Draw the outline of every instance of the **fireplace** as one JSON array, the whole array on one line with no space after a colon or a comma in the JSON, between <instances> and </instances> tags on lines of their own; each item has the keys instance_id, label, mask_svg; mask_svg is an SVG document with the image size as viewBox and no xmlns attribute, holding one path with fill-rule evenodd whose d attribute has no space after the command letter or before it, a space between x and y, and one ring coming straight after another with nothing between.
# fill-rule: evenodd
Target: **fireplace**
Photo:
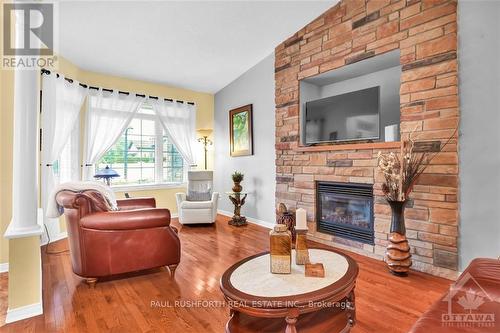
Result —
<instances>
[{"instance_id":1,"label":"fireplace","mask_svg":"<svg viewBox=\"0 0 500 333\"><path fill-rule=\"evenodd\" d=\"M373 185L367 184L347 183L325 182L317 182L316 187L317 191L316 194L317 230L324 233L331 234L336 236L369 244L374 244L374 234L373 193Z\"/></svg>"}]
</instances>

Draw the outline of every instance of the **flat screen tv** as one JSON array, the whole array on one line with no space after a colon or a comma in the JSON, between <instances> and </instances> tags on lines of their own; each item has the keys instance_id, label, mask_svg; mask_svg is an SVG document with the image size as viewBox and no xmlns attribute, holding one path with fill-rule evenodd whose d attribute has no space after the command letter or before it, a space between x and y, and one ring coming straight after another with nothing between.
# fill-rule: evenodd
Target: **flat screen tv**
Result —
<instances>
[{"instance_id":1,"label":"flat screen tv","mask_svg":"<svg viewBox=\"0 0 500 333\"><path fill-rule=\"evenodd\" d=\"M328 142L363 140L376 140L380 138L380 128L379 96L380 86L374 87L319 99L311 101L305 103L305 110L303 131L305 138L304 143L308 145L317 143Z\"/></svg>"}]
</instances>

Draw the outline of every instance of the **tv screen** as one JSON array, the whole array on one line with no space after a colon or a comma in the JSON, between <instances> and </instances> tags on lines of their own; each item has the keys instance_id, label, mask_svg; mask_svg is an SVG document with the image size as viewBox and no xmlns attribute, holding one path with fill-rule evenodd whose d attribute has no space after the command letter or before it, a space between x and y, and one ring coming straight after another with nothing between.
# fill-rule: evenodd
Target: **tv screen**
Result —
<instances>
[{"instance_id":1,"label":"tv screen","mask_svg":"<svg viewBox=\"0 0 500 333\"><path fill-rule=\"evenodd\" d=\"M360 140L379 139L379 86L315 100L311 101L305 103L305 124L304 131L306 144L311 144L325 142Z\"/></svg>"}]
</instances>

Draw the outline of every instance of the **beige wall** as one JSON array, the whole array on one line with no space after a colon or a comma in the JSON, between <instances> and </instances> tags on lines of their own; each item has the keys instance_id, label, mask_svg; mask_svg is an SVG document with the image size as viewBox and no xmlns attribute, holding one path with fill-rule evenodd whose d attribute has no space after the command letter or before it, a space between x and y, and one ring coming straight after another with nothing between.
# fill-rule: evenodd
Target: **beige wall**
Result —
<instances>
[{"instance_id":1,"label":"beige wall","mask_svg":"<svg viewBox=\"0 0 500 333\"><path fill-rule=\"evenodd\" d=\"M162 208L168 208L171 212L171 214L176 214L177 210L175 198L175 193L180 192L186 192L186 188L169 188L171 189L152 190L130 191L126 191L133 197L154 197L156 200L157 207ZM118 192L117 195L118 198L124 198L124 192Z\"/></svg>"},{"instance_id":2,"label":"beige wall","mask_svg":"<svg viewBox=\"0 0 500 333\"><path fill-rule=\"evenodd\" d=\"M12 153L13 117L13 104L14 72L9 70L0 70L0 263L7 263L9 254L8 241L3 236L11 218L12 208L11 192L12 188L12 165L11 161ZM3 24L0 24L0 35L3 35ZM0 1L0 6L2 5L4 1Z\"/></svg>"},{"instance_id":3,"label":"beige wall","mask_svg":"<svg viewBox=\"0 0 500 333\"><path fill-rule=\"evenodd\" d=\"M12 153L13 117L13 97L14 75L13 71L8 71L0 70L0 160L0 234L3 235L10 221L12 204L11 196L12 184L12 165L11 161ZM0 263L4 263L8 262L8 241L0 236Z\"/></svg>"},{"instance_id":4,"label":"beige wall","mask_svg":"<svg viewBox=\"0 0 500 333\"><path fill-rule=\"evenodd\" d=\"M9 271L8 308L12 309L18 308L24 306L38 303L42 301L41 294L41 266L40 243L39 236L28 237L13 239L9 240Z\"/></svg>"}]
</instances>

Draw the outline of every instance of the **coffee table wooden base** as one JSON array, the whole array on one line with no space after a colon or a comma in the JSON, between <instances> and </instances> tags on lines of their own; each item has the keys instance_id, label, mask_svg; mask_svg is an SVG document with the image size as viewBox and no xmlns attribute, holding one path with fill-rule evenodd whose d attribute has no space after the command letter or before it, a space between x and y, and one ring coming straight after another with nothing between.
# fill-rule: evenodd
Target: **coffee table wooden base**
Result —
<instances>
[{"instance_id":1,"label":"coffee table wooden base","mask_svg":"<svg viewBox=\"0 0 500 333\"><path fill-rule=\"evenodd\" d=\"M294 327L288 326L286 318L268 318L256 317L243 313L234 311L226 326L226 333L253 333L257 332L266 333L293 333L297 332L302 333L312 333L325 332L346 333L350 331L351 327L350 315L348 311L337 308L325 308L321 310L301 315L297 318Z\"/></svg>"},{"instance_id":2,"label":"coffee table wooden base","mask_svg":"<svg viewBox=\"0 0 500 333\"><path fill-rule=\"evenodd\" d=\"M313 278L304 276L304 268L294 263L292 253L292 274L279 278L269 272L269 253L257 254L239 261L226 270L221 278L221 290L230 308L230 318L226 326L226 333L248 333L252 332L273 333L320 333L347 333L355 323L355 284L359 269L357 264L352 258L335 250L317 249L310 249L311 260L315 260L324 264L327 273L324 278Z\"/></svg>"}]
</instances>

